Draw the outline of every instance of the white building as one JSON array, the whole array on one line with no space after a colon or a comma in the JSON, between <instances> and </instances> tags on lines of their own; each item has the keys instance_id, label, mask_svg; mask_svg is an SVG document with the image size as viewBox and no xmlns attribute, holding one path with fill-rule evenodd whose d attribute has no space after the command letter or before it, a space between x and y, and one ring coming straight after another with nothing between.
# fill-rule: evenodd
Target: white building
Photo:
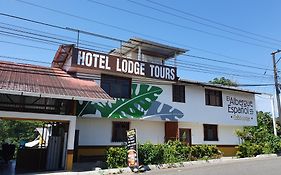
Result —
<instances>
[{"instance_id":1,"label":"white building","mask_svg":"<svg viewBox=\"0 0 281 175\"><path fill-rule=\"evenodd\" d=\"M99 159L104 157L106 149L111 146L119 146L126 142L126 130L134 128L137 130L137 134L138 142L143 143L147 142L158 143L163 143L168 140L173 140L178 139L191 145L202 144L206 144L217 145L226 156L234 155L236 151L236 147L240 142L239 138L236 136L235 131L246 126L253 126L257 125L257 121L255 109L255 92L240 89L236 88L190 81L178 78L174 67L164 65L168 59L174 59L175 65L177 64L175 56L185 53L187 50L172 47L136 38L130 40L120 48L114 50L108 54L100 53L78 49L72 46L61 46L56 55L53 62L53 67L57 67L61 68L71 75L75 77L97 82L104 90L108 94L116 100L113 102L93 102L79 101L76 106L76 113L77 117L76 126L76 133L74 151L74 159L78 161L82 161Z\"/></svg>"}]
</instances>

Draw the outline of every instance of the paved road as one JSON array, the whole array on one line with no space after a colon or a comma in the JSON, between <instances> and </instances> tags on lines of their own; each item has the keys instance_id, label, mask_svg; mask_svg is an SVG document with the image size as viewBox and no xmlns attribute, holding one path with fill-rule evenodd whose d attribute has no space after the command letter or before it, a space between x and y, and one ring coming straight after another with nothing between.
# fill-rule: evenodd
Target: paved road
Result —
<instances>
[{"instance_id":1,"label":"paved road","mask_svg":"<svg viewBox=\"0 0 281 175\"><path fill-rule=\"evenodd\" d=\"M273 158L268 158L249 160L236 161L230 162L231 161L212 164L198 165L194 165L186 167L172 169L168 169L156 170L144 173L141 174L146 175L199 175L281 175L281 157L275 157Z\"/></svg>"}]
</instances>

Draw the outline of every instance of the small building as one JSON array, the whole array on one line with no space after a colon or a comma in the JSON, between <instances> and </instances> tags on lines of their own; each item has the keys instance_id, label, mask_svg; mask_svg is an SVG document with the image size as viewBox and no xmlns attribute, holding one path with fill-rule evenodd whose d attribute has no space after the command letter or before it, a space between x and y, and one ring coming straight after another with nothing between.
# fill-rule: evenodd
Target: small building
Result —
<instances>
[{"instance_id":1,"label":"small building","mask_svg":"<svg viewBox=\"0 0 281 175\"><path fill-rule=\"evenodd\" d=\"M133 128L137 129L137 138L140 143L150 142L155 144L177 139L189 145L206 144L217 145L226 156L235 155L236 147L240 142L234 131L247 126L253 126L257 125L255 105L255 92L236 88L191 81L180 78L177 74L177 56L186 52L188 50L173 47L133 37L119 48L114 49L109 53L101 53L77 48L73 45L64 45L60 46L55 56L51 67L46 67L0 61L0 119L11 120L40 120L48 122L52 126L54 131L49 136L48 146L37 149L26 149L19 151L18 169L24 172L63 169L71 170L73 161L87 161L104 160L107 147L124 145L126 141L126 131ZM166 63L172 60L174 66L170 66Z\"/></svg>"},{"instance_id":2,"label":"small building","mask_svg":"<svg viewBox=\"0 0 281 175\"><path fill-rule=\"evenodd\" d=\"M95 82L74 78L60 69L26 64L22 64L0 61L0 120L35 120L44 122L42 133L43 139L39 147L18 149L16 157L16 172L19 173L45 171L64 169L72 170L74 146L74 141L76 122L75 108L78 100L89 101L95 101L97 102L114 100ZM51 128L50 132L43 128Z\"/></svg>"}]
</instances>

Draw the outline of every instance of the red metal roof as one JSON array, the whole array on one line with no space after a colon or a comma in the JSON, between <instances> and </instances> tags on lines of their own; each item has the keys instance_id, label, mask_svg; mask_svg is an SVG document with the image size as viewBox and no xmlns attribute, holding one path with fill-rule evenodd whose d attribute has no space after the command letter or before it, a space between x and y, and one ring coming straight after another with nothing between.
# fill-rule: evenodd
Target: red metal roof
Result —
<instances>
[{"instance_id":1,"label":"red metal roof","mask_svg":"<svg viewBox=\"0 0 281 175\"><path fill-rule=\"evenodd\" d=\"M96 82L92 81L75 78L72 77L64 71L58 68L52 68L40 66L25 64L21 64L9 62L0 61L0 93L13 94L17 95L38 96L44 97L64 99L83 100L87 101L108 100L113 100L102 88L98 86Z\"/></svg>"}]
</instances>

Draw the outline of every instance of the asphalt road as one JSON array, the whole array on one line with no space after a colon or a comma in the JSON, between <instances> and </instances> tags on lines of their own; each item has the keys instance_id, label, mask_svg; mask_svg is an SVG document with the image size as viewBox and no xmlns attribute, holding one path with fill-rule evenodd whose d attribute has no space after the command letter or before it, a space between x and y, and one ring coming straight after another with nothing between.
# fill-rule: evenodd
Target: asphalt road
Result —
<instances>
[{"instance_id":1,"label":"asphalt road","mask_svg":"<svg viewBox=\"0 0 281 175\"><path fill-rule=\"evenodd\" d=\"M153 171L142 173L140 174L147 175L201 175L281 175L281 157L274 157L272 158L268 158L249 160L230 161L212 164L196 165L194 165L186 167L170 169L155 170Z\"/></svg>"}]
</instances>

